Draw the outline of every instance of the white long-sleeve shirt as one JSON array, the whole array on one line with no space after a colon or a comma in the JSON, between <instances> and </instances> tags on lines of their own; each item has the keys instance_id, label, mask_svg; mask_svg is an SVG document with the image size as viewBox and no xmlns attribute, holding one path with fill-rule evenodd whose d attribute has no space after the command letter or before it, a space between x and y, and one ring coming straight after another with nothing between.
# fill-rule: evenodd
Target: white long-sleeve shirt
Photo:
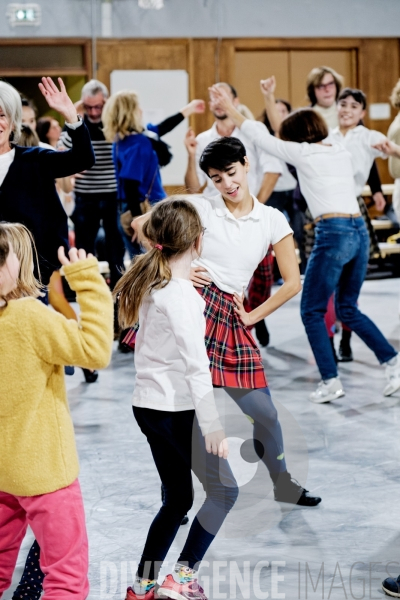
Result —
<instances>
[{"instance_id":1,"label":"white long-sleeve shirt","mask_svg":"<svg viewBox=\"0 0 400 600\"><path fill-rule=\"evenodd\" d=\"M139 310L139 328L136 339L135 352L136 382L133 397L133 406L170 412L182 411L195 409L203 435L209 432L221 429L214 400L212 381L204 339L206 326L204 317L205 303L189 280L174 278L163 288L156 290L146 297Z\"/></svg>"},{"instance_id":2,"label":"white long-sleeve shirt","mask_svg":"<svg viewBox=\"0 0 400 600\"><path fill-rule=\"evenodd\" d=\"M358 126L350 130L343 136L338 127L334 128L330 133L326 141L335 144L340 143L351 153L356 195L361 195L362 189L367 182L374 159L378 157L387 158L387 155L372 147L372 146L383 142L387 137L383 134L375 130L371 130L359 124Z\"/></svg>"},{"instance_id":3,"label":"white long-sleeve shirt","mask_svg":"<svg viewBox=\"0 0 400 600\"><path fill-rule=\"evenodd\" d=\"M246 120L241 127L242 133L262 149L296 167L298 174L300 188L307 202L310 211L314 219L323 214L332 213L355 214L359 213L359 208L356 196L351 153L341 144L318 144L300 143L281 140L269 134L267 130L263 131L254 126L252 121Z\"/></svg>"}]
</instances>

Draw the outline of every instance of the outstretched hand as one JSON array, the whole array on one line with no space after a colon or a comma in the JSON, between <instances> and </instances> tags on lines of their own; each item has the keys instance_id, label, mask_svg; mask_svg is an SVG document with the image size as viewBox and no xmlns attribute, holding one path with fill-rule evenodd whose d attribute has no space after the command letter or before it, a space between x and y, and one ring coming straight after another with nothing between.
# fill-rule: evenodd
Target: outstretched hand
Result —
<instances>
[{"instance_id":1,"label":"outstretched hand","mask_svg":"<svg viewBox=\"0 0 400 600\"><path fill-rule=\"evenodd\" d=\"M88 258L93 258L93 253L86 254L86 251L83 249L71 248L68 253L69 259L65 254L64 246L60 246L58 250L58 258L61 264L64 266L84 260Z\"/></svg>"},{"instance_id":2,"label":"outstretched hand","mask_svg":"<svg viewBox=\"0 0 400 600\"><path fill-rule=\"evenodd\" d=\"M204 113L206 108L205 101L200 99L194 99L180 111L184 116L186 118L193 114L197 114Z\"/></svg>"},{"instance_id":3,"label":"outstretched hand","mask_svg":"<svg viewBox=\"0 0 400 600\"><path fill-rule=\"evenodd\" d=\"M394 143L387 139L385 140L372 146L374 148L380 151L389 156L393 156L400 157L400 146Z\"/></svg>"},{"instance_id":4,"label":"outstretched hand","mask_svg":"<svg viewBox=\"0 0 400 600\"><path fill-rule=\"evenodd\" d=\"M55 84L51 77L42 77L42 82L38 84L39 88L50 107L60 113L68 123L74 123L78 121L77 110L72 101L69 97L62 79L58 78L60 89Z\"/></svg>"},{"instance_id":5,"label":"outstretched hand","mask_svg":"<svg viewBox=\"0 0 400 600\"><path fill-rule=\"evenodd\" d=\"M260 81L260 87L262 94L266 97L268 97L274 94L276 89L276 81L275 76L272 76L268 78Z\"/></svg>"},{"instance_id":6,"label":"outstretched hand","mask_svg":"<svg viewBox=\"0 0 400 600\"><path fill-rule=\"evenodd\" d=\"M208 88L210 96L211 104L217 104L220 108L228 113L230 110L235 109L232 99L229 94L227 90L222 86L214 85Z\"/></svg>"}]
</instances>

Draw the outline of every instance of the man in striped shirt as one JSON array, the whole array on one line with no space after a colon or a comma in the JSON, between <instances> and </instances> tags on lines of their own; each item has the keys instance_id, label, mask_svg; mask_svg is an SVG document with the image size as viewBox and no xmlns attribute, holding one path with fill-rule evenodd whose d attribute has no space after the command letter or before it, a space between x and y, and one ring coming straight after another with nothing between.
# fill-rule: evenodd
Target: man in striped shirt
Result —
<instances>
[{"instance_id":1,"label":"man in striped shirt","mask_svg":"<svg viewBox=\"0 0 400 600\"><path fill-rule=\"evenodd\" d=\"M102 129L102 115L103 107L109 95L107 87L98 80L91 80L82 87L81 100L76 105L78 111L84 113L84 122L88 127L96 159L94 166L83 173L77 174L75 182L75 210L71 217L75 227L76 246L95 254L95 242L101 223L105 233L105 252L110 270L110 284L112 289L120 277L123 266L124 246L118 223L119 217L117 195L117 186L112 155L112 144L106 141ZM71 140L65 128L60 138L67 149L71 147Z\"/></svg>"}]
</instances>

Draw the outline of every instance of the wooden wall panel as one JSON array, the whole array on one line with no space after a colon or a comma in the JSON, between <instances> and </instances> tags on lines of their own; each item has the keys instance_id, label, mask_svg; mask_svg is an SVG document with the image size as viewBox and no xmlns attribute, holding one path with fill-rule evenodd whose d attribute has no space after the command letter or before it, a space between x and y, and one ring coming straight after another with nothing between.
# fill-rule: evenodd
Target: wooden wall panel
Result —
<instances>
[{"instance_id":1,"label":"wooden wall panel","mask_svg":"<svg viewBox=\"0 0 400 600\"><path fill-rule=\"evenodd\" d=\"M109 87L110 82L110 74L113 70L134 69L181 69L188 70L188 40L108 40L99 40L97 46L97 56L98 68L97 77Z\"/></svg>"},{"instance_id":2,"label":"wooden wall panel","mask_svg":"<svg viewBox=\"0 0 400 600\"><path fill-rule=\"evenodd\" d=\"M399 54L399 40L395 39L365 39L360 46L358 60L358 79L360 88L367 94L369 104L373 103L388 102L392 90L400 75ZM365 123L367 127L378 130L386 134L389 126L391 122L397 114L397 110L391 108L391 118L387 120L371 120L368 115L368 111L365 119ZM393 181L389 174L387 160L378 159L378 167L383 182L388 183Z\"/></svg>"},{"instance_id":3,"label":"wooden wall panel","mask_svg":"<svg viewBox=\"0 0 400 600\"><path fill-rule=\"evenodd\" d=\"M236 83L238 66L237 57L249 51L258 52L275 50L288 52L293 56L301 57L297 52L322 51L327 53L340 50L346 50L346 76L348 72L348 83L361 87L367 94L369 103L376 102L387 102L390 92L400 75L399 52L399 39L361 39L357 38L317 39L286 39L282 38L270 39L219 39L197 39L99 40L97 45L98 77L108 85L111 71L117 69L185 69L189 72L190 97L208 99L208 87L217 81L225 81ZM191 118L191 124L197 133L210 127L214 120L208 109L204 115L197 115ZM366 124L385 133L391 120L371 122L367 117ZM385 161L381 161L380 170L383 180L390 182ZM249 91L246 87L245 93L239 89L242 99L245 103Z\"/></svg>"}]
</instances>

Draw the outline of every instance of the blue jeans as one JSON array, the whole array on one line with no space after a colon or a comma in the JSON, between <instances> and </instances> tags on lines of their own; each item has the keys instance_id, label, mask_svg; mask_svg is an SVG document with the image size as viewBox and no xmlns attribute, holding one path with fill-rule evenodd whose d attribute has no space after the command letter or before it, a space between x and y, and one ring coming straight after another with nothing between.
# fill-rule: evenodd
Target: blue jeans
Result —
<instances>
[{"instance_id":1,"label":"blue jeans","mask_svg":"<svg viewBox=\"0 0 400 600\"><path fill-rule=\"evenodd\" d=\"M136 421L147 439L162 483L163 493L163 503L158 513L151 524L138 569L139 576L151 579L155 579L179 529L182 520L192 506L193 498L192 471L196 474L206 492L206 499L193 521L186 542L177 562L195 568L202 559L238 496L238 488L228 462L224 459L206 452L204 439L201 433L194 410L171 412L141 408L133 406L133 410Z\"/></svg>"},{"instance_id":2,"label":"blue jeans","mask_svg":"<svg viewBox=\"0 0 400 600\"><path fill-rule=\"evenodd\" d=\"M335 291L335 308L338 319L356 333L375 354L381 364L388 361L397 355L397 351L388 342L376 325L358 309L357 302L367 269L369 253L369 237L363 218L341 218L323 219L317 223L314 248L307 265L301 303L301 317L323 381L337 376L337 369L325 325L324 318L329 298Z\"/></svg>"}]
</instances>

